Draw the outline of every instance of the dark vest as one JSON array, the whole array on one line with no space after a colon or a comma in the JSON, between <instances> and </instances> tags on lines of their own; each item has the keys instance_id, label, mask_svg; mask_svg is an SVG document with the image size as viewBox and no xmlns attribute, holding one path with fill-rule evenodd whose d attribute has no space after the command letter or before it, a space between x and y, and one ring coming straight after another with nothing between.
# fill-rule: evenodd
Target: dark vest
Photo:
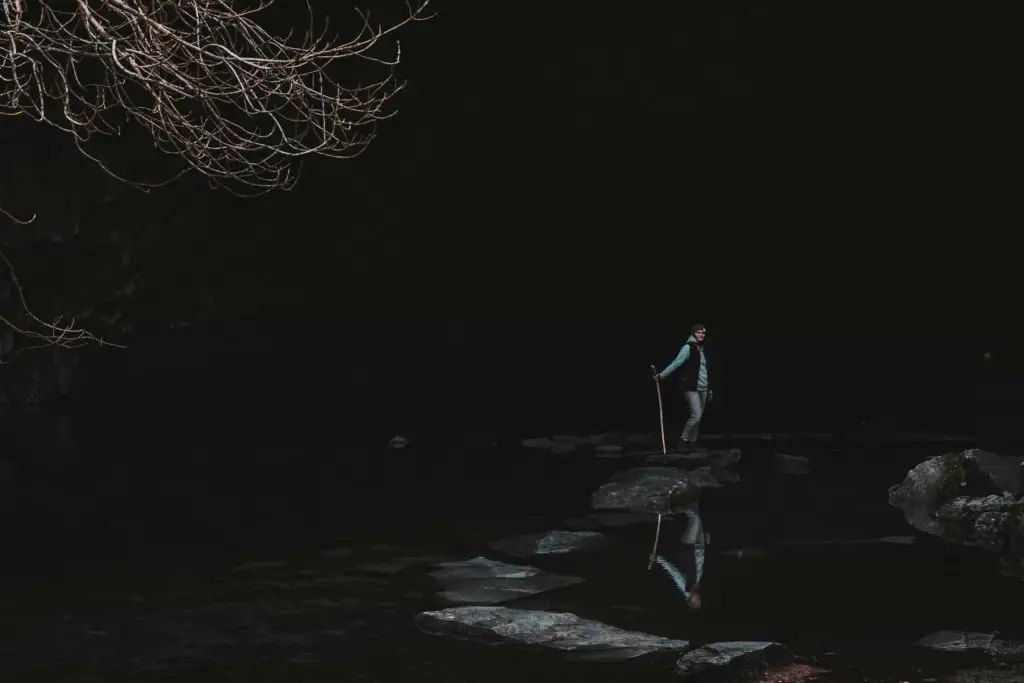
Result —
<instances>
[{"instance_id":1,"label":"dark vest","mask_svg":"<svg viewBox=\"0 0 1024 683\"><path fill-rule=\"evenodd\" d=\"M691 341L687 343L690 348L689 356L677 371L679 377L678 382L678 387L680 391L696 391L700 364L700 348L696 342ZM705 355L705 362L708 374L708 382L709 388L711 383L711 367L706 353Z\"/></svg>"}]
</instances>

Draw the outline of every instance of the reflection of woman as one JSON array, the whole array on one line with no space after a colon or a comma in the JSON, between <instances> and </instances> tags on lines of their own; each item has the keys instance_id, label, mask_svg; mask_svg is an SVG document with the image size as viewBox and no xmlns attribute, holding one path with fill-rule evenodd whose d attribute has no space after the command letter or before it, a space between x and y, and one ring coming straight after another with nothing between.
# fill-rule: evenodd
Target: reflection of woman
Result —
<instances>
[{"instance_id":1,"label":"reflection of woman","mask_svg":"<svg viewBox=\"0 0 1024 683\"><path fill-rule=\"evenodd\" d=\"M672 500L672 511L675 516L668 518L668 526L664 551L657 554L654 560L666 573L683 595L689 607L693 609L700 609L701 603L699 591L705 560L707 536L704 531L696 497L688 495L689 500Z\"/></svg>"}]
</instances>

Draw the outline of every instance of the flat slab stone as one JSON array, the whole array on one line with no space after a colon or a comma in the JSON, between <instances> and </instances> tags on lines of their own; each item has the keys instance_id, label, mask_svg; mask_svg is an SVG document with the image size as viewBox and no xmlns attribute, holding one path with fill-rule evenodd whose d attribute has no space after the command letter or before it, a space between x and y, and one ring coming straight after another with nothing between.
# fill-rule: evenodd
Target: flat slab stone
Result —
<instances>
[{"instance_id":1,"label":"flat slab stone","mask_svg":"<svg viewBox=\"0 0 1024 683\"><path fill-rule=\"evenodd\" d=\"M608 482L592 494L591 505L595 510L621 510L639 513L669 513L673 507L689 504L696 500L701 488L723 486L710 475L710 469L706 467L688 471L673 467L662 467L648 466L619 471Z\"/></svg>"},{"instance_id":2,"label":"flat slab stone","mask_svg":"<svg viewBox=\"0 0 1024 683\"><path fill-rule=\"evenodd\" d=\"M510 564L479 556L469 560L443 562L433 565L439 568L429 574L444 588L437 596L451 603L498 604L581 583L583 579L579 577L550 573L531 566Z\"/></svg>"},{"instance_id":3,"label":"flat slab stone","mask_svg":"<svg viewBox=\"0 0 1024 683\"><path fill-rule=\"evenodd\" d=\"M596 621L585 619L571 613L512 609L503 607L483 606L466 606L422 613L416 617L416 624L425 633L490 643L514 643L539 646L576 654L603 661L615 661L629 659L659 651L684 651L690 647L687 641L675 640L639 632L628 631Z\"/></svg>"},{"instance_id":4,"label":"flat slab stone","mask_svg":"<svg viewBox=\"0 0 1024 683\"><path fill-rule=\"evenodd\" d=\"M714 678L730 679L747 669L755 671L759 669L787 663L793 659L786 646L773 642L751 641L727 641L709 644L687 653L677 661L676 671L685 677L700 677L705 680L714 674Z\"/></svg>"},{"instance_id":5,"label":"flat slab stone","mask_svg":"<svg viewBox=\"0 0 1024 683\"><path fill-rule=\"evenodd\" d=\"M673 490L684 488L693 488L689 481L689 476L686 471L669 467L640 467L619 472L607 483L601 487L592 495L591 504L595 510L626 510L634 512L655 512L663 499L667 498Z\"/></svg>"},{"instance_id":6,"label":"flat slab stone","mask_svg":"<svg viewBox=\"0 0 1024 683\"><path fill-rule=\"evenodd\" d=\"M1019 669L997 668L993 666L968 669L957 671L941 679L943 683L1020 683L1022 676Z\"/></svg>"},{"instance_id":7,"label":"flat slab stone","mask_svg":"<svg viewBox=\"0 0 1024 683\"><path fill-rule=\"evenodd\" d=\"M1024 643L999 639L995 633L972 632L947 630L932 633L920 639L914 645L940 651L955 652L980 651L996 655L1014 655L1024 653Z\"/></svg>"},{"instance_id":8,"label":"flat slab stone","mask_svg":"<svg viewBox=\"0 0 1024 683\"><path fill-rule=\"evenodd\" d=\"M576 552L591 552L608 549L610 542L602 533L595 531L582 531L555 530L542 533L520 535L488 543L490 548L499 552L516 557L531 557L539 555L558 555Z\"/></svg>"}]
</instances>

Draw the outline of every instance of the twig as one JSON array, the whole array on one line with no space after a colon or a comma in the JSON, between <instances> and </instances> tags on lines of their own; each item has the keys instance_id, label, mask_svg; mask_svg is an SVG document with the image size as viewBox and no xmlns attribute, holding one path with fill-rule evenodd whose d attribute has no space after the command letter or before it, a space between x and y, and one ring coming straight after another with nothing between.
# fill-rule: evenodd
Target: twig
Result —
<instances>
[{"instance_id":1,"label":"twig","mask_svg":"<svg viewBox=\"0 0 1024 683\"><path fill-rule=\"evenodd\" d=\"M19 354L30 349L53 347L68 349L78 348L93 344L121 348L125 347L105 340L82 328L76 326L73 318L68 325L62 325L60 316L50 324L38 317L31 309L26 300L22 286L12 265L4 253L0 250L0 261L8 270L11 281L24 315L36 329L32 329L17 324L7 317L0 315L0 322L18 334L38 342L28 346L19 348L14 352Z\"/></svg>"}]
</instances>

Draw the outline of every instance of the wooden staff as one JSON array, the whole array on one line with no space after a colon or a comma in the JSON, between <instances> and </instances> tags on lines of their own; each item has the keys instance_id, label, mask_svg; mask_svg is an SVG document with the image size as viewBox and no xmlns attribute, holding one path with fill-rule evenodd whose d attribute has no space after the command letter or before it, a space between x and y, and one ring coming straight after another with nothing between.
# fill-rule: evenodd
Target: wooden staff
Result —
<instances>
[{"instance_id":1,"label":"wooden staff","mask_svg":"<svg viewBox=\"0 0 1024 683\"><path fill-rule=\"evenodd\" d=\"M663 455L667 455L667 451L664 426L662 396L659 377L655 366L651 363L650 367L654 375L658 400L659 422L662 449L663 451Z\"/></svg>"}]
</instances>

